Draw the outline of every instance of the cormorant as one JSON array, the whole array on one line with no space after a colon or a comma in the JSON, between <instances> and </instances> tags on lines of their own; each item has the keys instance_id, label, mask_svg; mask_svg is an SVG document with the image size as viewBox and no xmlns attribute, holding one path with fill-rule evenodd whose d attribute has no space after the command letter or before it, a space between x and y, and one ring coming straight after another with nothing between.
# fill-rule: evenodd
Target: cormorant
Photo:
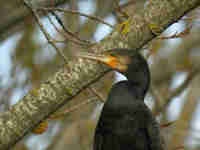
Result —
<instances>
[{"instance_id":1,"label":"cormorant","mask_svg":"<svg viewBox=\"0 0 200 150\"><path fill-rule=\"evenodd\" d=\"M128 80L117 82L119 83L114 84L110 91L108 98L104 106L99 120L96 129L94 139L94 145L93 150L164 150L163 140L160 134L159 125L156 121L149 108L145 105L144 100L145 94L147 93L150 83L150 73L148 65L144 57L136 51L128 49L117 49L110 50L98 55L99 54L85 53L80 53L78 56L99 61L103 63L126 76Z\"/></svg>"}]
</instances>

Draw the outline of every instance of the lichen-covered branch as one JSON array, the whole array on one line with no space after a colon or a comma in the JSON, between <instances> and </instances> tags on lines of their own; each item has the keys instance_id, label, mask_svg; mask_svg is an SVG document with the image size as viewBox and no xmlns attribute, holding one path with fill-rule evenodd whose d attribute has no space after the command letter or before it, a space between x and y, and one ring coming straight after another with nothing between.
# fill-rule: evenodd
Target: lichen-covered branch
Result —
<instances>
[{"instance_id":1,"label":"lichen-covered branch","mask_svg":"<svg viewBox=\"0 0 200 150\"><path fill-rule=\"evenodd\" d=\"M25 135L41 121L60 107L66 103L79 93L89 84L93 82L107 71L109 70L104 66L92 61L80 59L73 60L69 61L67 65L63 65L56 73L49 78L46 82L42 83L38 89L33 89L8 111L0 114L0 150L4 150L8 149ZM138 49L155 36L154 30L151 25L158 28L160 33L161 32L172 23L176 21L187 12L192 9L200 5L200 0L150 0L148 4L145 6L144 10L137 14L134 14L131 18L131 22L129 31L126 35L121 35L118 30L114 30L112 33L99 43L91 48L96 52L100 52L106 49L117 48L128 48Z\"/></svg>"}]
</instances>

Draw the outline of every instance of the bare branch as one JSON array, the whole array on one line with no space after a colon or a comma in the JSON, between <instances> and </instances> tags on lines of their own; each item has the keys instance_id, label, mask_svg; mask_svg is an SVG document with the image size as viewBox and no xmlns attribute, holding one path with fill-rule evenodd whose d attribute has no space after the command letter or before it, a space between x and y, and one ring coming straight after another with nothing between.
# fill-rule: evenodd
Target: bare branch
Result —
<instances>
[{"instance_id":1,"label":"bare branch","mask_svg":"<svg viewBox=\"0 0 200 150\"><path fill-rule=\"evenodd\" d=\"M36 9L31 6L30 2L29 2L25 0L24 1L24 2L27 7L28 8L30 9L36 21L40 27L41 30L45 36L45 37L49 43L53 46L59 55L64 59L65 63L67 63L67 59L66 58L62 52L55 44L52 40L49 34L45 29L43 25L40 21L38 13L37 14Z\"/></svg>"},{"instance_id":2,"label":"bare branch","mask_svg":"<svg viewBox=\"0 0 200 150\"><path fill-rule=\"evenodd\" d=\"M52 11L51 14L52 12L52 14L56 19L63 29L67 34L81 42L82 42L88 45L89 44L91 43L87 40L82 39L79 37L77 36L79 35L77 35L65 27L62 21L57 15L56 13Z\"/></svg>"},{"instance_id":3,"label":"bare branch","mask_svg":"<svg viewBox=\"0 0 200 150\"><path fill-rule=\"evenodd\" d=\"M72 10L68 10L61 8L53 8L55 7L51 8L52 7L47 8L43 7L44 8L36 8L39 10L53 11L57 11L67 13L69 13L82 16L89 18L89 19L97 21L108 26L112 28L113 28L115 27L110 24L95 16L93 16L82 13Z\"/></svg>"},{"instance_id":4,"label":"bare branch","mask_svg":"<svg viewBox=\"0 0 200 150\"><path fill-rule=\"evenodd\" d=\"M79 40L77 41L72 39L67 36L66 33L63 32L59 30L49 15L47 15L47 17L49 21L53 26L57 32L61 34L65 39L65 40L60 41L62 40L58 41L60 40L52 40L52 42L59 43L63 43L67 41L70 41L81 46L88 46L89 43L87 41L87 45L84 40L83 42L85 43L81 43L82 41L78 36L74 35L73 36L77 39ZM79 41L81 42L78 42Z\"/></svg>"},{"instance_id":5,"label":"bare branch","mask_svg":"<svg viewBox=\"0 0 200 150\"><path fill-rule=\"evenodd\" d=\"M85 105L96 101L96 98L91 98L83 102L79 103L79 104L72 107L71 108L64 111L63 112L54 114L49 117L48 120L55 120L60 119L60 118L65 116L71 112L78 110L76 109L81 109L79 108Z\"/></svg>"},{"instance_id":6,"label":"bare branch","mask_svg":"<svg viewBox=\"0 0 200 150\"><path fill-rule=\"evenodd\" d=\"M96 96L104 103L106 102L106 98L99 92L94 88L93 87L89 87L89 90Z\"/></svg>"},{"instance_id":7,"label":"bare branch","mask_svg":"<svg viewBox=\"0 0 200 150\"><path fill-rule=\"evenodd\" d=\"M182 85L172 92L170 94L166 99L164 99L159 95L157 94L159 93L154 93L157 99L158 98L160 102L160 99L162 99L161 101L165 102L164 103L163 105L156 110L153 111L154 116L155 115L159 115L166 107L167 109L167 107L173 98L177 96L187 88L189 84L192 80L200 71L200 70L193 70L195 71L191 71L188 76L187 78Z\"/></svg>"}]
</instances>

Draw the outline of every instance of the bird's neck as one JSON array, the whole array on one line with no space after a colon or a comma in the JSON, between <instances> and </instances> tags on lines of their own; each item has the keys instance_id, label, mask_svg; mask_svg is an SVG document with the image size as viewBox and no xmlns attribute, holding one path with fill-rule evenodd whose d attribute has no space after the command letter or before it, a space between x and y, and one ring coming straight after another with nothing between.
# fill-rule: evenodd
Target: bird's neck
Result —
<instances>
[{"instance_id":1,"label":"bird's neck","mask_svg":"<svg viewBox=\"0 0 200 150\"><path fill-rule=\"evenodd\" d=\"M139 99L144 99L145 96L147 92L147 90L143 85L143 84L137 82L131 81L129 81L130 86L129 86L131 91L133 91L134 96Z\"/></svg>"},{"instance_id":2,"label":"bird's neck","mask_svg":"<svg viewBox=\"0 0 200 150\"><path fill-rule=\"evenodd\" d=\"M127 77L129 84L130 82L130 88L131 88L135 91L136 95L140 98L144 98L144 97L146 94L149 88L150 82L150 74L147 70L147 72L134 72L134 74L130 72L130 73L125 76Z\"/></svg>"}]
</instances>

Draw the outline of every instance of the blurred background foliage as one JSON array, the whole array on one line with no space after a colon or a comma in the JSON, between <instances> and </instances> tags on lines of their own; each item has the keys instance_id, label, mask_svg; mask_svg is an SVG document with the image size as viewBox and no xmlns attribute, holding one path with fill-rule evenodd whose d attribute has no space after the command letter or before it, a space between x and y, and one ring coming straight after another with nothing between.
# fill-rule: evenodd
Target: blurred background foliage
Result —
<instances>
[{"instance_id":1,"label":"blurred background foliage","mask_svg":"<svg viewBox=\"0 0 200 150\"><path fill-rule=\"evenodd\" d=\"M147 58L151 68L152 80L152 86L146 98L146 102L156 115L162 125L168 122L175 121L172 125L162 129L168 148L172 145L179 148L184 145L184 149L196 149L200 148L200 119L198 115L200 112L199 102L200 92L200 79L199 75L200 55L200 27L199 23L200 15L200 9L198 8L189 13L179 21L171 26L159 37L145 45L142 51ZM1 1L0 12L1 16L0 29L0 47L1 51L0 56L0 112L6 111L30 90L31 88L36 87L58 69L63 62L62 58L55 51L45 38L29 12L23 5L22 0L8 0L6 1ZM48 121L48 129L43 134L39 135L30 133L12 149L19 150L53 150L55 149L64 150L68 149L73 150L91 150L94 131L99 114L110 88L114 82L122 79L122 77L114 72L111 72L83 92L72 101L57 112L58 113L65 112L65 115L56 120ZM35 0L42 6L49 6L53 7L58 5L63 8L73 10L100 17L105 21L113 25L119 23L123 20L119 11L117 3L119 3L122 11L128 14L135 12L142 11L148 1L145 0ZM98 41L111 32L110 28L93 20L75 15L63 13L56 13L62 20L66 28L75 33L82 39L94 42ZM72 59L72 52L84 48L67 40L63 43L58 43L57 46L62 49L68 59ZM41 20L45 28L51 35L53 39L60 40L64 40L63 36L55 30L48 20L45 14L41 14ZM87 100L89 102L84 105L79 105ZM57 22L57 28L62 29ZM52 14L47 14L52 18Z\"/></svg>"}]
</instances>

